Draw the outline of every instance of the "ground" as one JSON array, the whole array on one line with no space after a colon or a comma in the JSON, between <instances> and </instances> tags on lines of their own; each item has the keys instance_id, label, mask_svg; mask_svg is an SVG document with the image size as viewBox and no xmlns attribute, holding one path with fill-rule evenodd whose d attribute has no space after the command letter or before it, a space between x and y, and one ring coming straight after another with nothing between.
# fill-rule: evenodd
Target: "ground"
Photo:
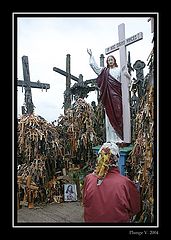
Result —
<instances>
[{"instance_id":1,"label":"ground","mask_svg":"<svg viewBox=\"0 0 171 240\"><path fill-rule=\"evenodd\" d=\"M83 204L78 201L76 202L72 202L56 203L48 204L44 206L35 207L31 209L27 208L29 207L22 206L22 208L18 209L17 212L17 224L20 223L79 223L83 222L83 209L82 205Z\"/></svg>"}]
</instances>

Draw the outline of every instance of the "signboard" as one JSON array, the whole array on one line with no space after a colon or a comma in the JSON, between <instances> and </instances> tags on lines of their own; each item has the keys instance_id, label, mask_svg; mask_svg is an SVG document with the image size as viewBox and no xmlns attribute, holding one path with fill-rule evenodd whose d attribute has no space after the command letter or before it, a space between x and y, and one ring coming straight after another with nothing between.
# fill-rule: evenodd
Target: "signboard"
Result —
<instances>
[{"instance_id":1,"label":"signboard","mask_svg":"<svg viewBox=\"0 0 171 240\"><path fill-rule=\"evenodd\" d=\"M122 46L124 45L127 46L133 43L134 42L141 40L143 38L143 34L144 33L140 32L135 35L133 35L133 36L126 39L120 42L113 45L112 46L105 49L105 53L106 55L117 50Z\"/></svg>"}]
</instances>

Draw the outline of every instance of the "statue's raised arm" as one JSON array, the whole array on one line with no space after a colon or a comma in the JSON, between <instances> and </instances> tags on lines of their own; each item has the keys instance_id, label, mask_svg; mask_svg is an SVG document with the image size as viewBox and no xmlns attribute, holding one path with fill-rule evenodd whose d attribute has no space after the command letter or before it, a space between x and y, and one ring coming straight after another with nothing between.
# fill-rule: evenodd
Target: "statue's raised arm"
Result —
<instances>
[{"instance_id":1,"label":"statue's raised arm","mask_svg":"<svg viewBox=\"0 0 171 240\"><path fill-rule=\"evenodd\" d=\"M91 57L92 55L92 50L87 48L87 52Z\"/></svg>"},{"instance_id":2,"label":"statue's raised arm","mask_svg":"<svg viewBox=\"0 0 171 240\"><path fill-rule=\"evenodd\" d=\"M89 59L89 63L94 72L98 75L101 73L102 69L100 66L99 67L95 60L93 55L92 54L92 50L87 48L87 53L89 54L90 58Z\"/></svg>"}]
</instances>

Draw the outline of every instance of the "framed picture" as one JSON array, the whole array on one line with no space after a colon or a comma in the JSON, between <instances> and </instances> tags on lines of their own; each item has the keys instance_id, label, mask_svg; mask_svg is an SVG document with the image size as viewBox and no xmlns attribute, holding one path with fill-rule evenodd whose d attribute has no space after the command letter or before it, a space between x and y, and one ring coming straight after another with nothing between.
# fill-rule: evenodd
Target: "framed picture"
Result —
<instances>
[{"instance_id":1,"label":"framed picture","mask_svg":"<svg viewBox=\"0 0 171 240\"><path fill-rule=\"evenodd\" d=\"M77 201L77 191L76 184L64 184L64 201Z\"/></svg>"}]
</instances>

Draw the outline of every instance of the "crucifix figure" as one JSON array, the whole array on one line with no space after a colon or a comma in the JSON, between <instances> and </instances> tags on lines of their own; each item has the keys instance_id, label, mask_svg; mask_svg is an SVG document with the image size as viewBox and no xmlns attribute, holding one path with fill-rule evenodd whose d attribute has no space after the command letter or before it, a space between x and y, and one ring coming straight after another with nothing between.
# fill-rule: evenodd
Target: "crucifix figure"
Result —
<instances>
[{"instance_id":1,"label":"crucifix figure","mask_svg":"<svg viewBox=\"0 0 171 240\"><path fill-rule=\"evenodd\" d=\"M142 39L143 37L143 33L141 32L126 39L125 38L125 24L123 23L118 26L118 28L119 42L110 47L106 48L105 51L106 55L119 49L120 59L121 79L122 97L122 101L123 121L123 141L127 143L130 143L131 141L131 128L130 113L130 109L129 90L129 80L130 80L125 73L125 69L127 69L127 65L126 46L127 46Z\"/></svg>"},{"instance_id":2,"label":"crucifix figure","mask_svg":"<svg viewBox=\"0 0 171 240\"><path fill-rule=\"evenodd\" d=\"M24 87L25 89L25 98L26 110L25 108L23 109L22 107L22 114L32 114L34 111L34 105L32 99L32 97L31 88L35 88L46 89L46 90L50 88L50 84L44 83L40 83L40 81L35 82L31 82L30 79L29 67L28 58L27 56L23 56L22 59L23 71L24 81L22 80L17 80L17 86Z\"/></svg>"}]
</instances>

